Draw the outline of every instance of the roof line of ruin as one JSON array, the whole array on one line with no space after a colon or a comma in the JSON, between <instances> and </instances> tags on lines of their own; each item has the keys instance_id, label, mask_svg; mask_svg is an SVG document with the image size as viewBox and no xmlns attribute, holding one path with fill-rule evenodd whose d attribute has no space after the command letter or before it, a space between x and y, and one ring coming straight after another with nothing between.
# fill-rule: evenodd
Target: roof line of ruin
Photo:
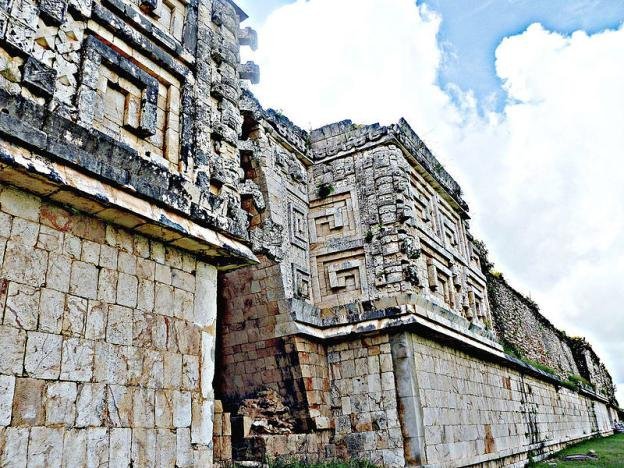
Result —
<instances>
[{"instance_id":1,"label":"roof line of ruin","mask_svg":"<svg viewBox=\"0 0 624 468\"><path fill-rule=\"evenodd\" d=\"M383 126L378 123L366 125L355 124L350 120L344 120L326 125L310 131L306 131L295 124L284 114L274 109L264 109L254 94L249 90L244 90L241 99L241 109L251 113L256 120L266 120L278 134L303 155L314 161L319 161L358 149L368 144L387 138L395 139L415 160L441 187L463 211L467 213L469 209L467 203L463 200L461 187L447 171L409 124L406 119L402 118L395 124L388 126Z\"/></svg>"}]
</instances>

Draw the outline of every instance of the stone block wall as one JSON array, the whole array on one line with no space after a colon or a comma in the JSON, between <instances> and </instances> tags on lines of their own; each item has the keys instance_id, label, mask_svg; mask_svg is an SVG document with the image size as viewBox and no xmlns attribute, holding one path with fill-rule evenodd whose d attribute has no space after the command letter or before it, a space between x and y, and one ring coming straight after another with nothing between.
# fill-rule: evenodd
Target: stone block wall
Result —
<instances>
[{"instance_id":1,"label":"stone block wall","mask_svg":"<svg viewBox=\"0 0 624 468\"><path fill-rule=\"evenodd\" d=\"M285 141L286 136L295 141L298 130L294 125L262 109L251 94L245 92L240 106L245 117L241 142L242 166L247 178L259 188L259 193L250 192L246 196L248 201L257 196L265 201L261 209L250 206L250 237L253 249L260 261L256 266L224 275L223 282L222 314L220 318L220 327L223 337L219 371L225 378L219 380L219 393L227 409L235 411L243 399L252 397L259 391L270 388L278 392L291 409L299 428L311 428L328 424L329 408L326 395L328 385L324 349L313 342L290 335L289 329L292 325L293 301L310 304L312 296L309 256L307 169L301 160L306 158L295 143Z\"/></svg>"},{"instance_id":2,"label":"stone block wall","mask_svg":"<svg viewBox=\"0 0 624 468\"><path fill-rule=\"evenodd\" d=\"M546 319L542 316L536 304L516 291L502 278L488 274L488 295L491 301L495 327L499 337L516 349L526 358L539 362L560 372L567 378L568 375L580 375L574 356L565 335L557 329Z\"/></svg>"},{"instance_id":3,"label":"stone block wall","mask_svg":"<svg viewBox=\"0 0 624 468\"><path fill-rule=\"evenodd\" d=\"M213 460L215 464L224 464L227 466L232 460L232 436L231 417L230 413L224 412L221 400L215 400L214 410L213 451Z\"/></svg>"},{"instance_id":4,"label":"stone block wall","mask_svg":"<svg viewBox=\"0 0 624 468\"><path fill-rule=\"evenodd\" d=\"M421 462L431 464L452 463L464 466L496 460L523 467L530 455L535 457L559 449L563 444L600 434L609 434L612 430L612 421L607 408L607 400L602 401L527 374L504 364L490 362L421 336L407 334L406 339L413 364L413 375L421 408L420 432L422 453Z\"/></svg>"},{"instance_id":5,"label":"stone block wall","mask_svg":"<svg viewBox=\"0 0 624 468\"><path fill-rule=\"evenodd\" d=\"M0 463L15 466L156 466L194 466L211 463L213 394L212 385L216 311L216 269L202 262L193 255L57 205L9 186L0 185L0 376Z\"/></svg>"},{"instance_id":6,"label":"stone block wall","mask_svg":"<svg viewBox=\"0 0 624 468\"><path fill-rule=\"evenodd\" d=\"M591 345L583 338L576 337L574 338L568 338L568 342L576 361L579 370L579 374L593 384L598 392L606 396L613 403L617 406L617 402L615 399L615 386L612 378L607 368L593 349Z\"/></svg>"},{"instance_id":7,"label":"stone block wall","mask_svg":"<svg viewBox=\"0 0 624 468\"><path fill-rule=\"evenodd\" d=\"M347 341L328 347L328 358L331 382L332 413L336 432L331 443L335 445L335 452L341 459L356 458L369 460L380 466L404 466L405 462L402 436L397 403L393 362L388 335L383 334L376 336Z\"/></svg>"},{"instance_id":8,"label":"stone block wall","mask_svg":"<svg viewBox=\"0 0 624 468\"><path fill-rule=\"evenodd\" d=\"M573 338L558 329L542 315L537 304L517 291L509 285L502 275L487 271L488 296L492 305L492 312L494 319L494 326L498 335L508 347L508 351L518 354L522 357L549 367L563 379L581 377L594 386L596 390L615 404L615 387L608 371L588 342L582 338ZM489 262L485 259L483 263L488 267Z\"/></svg>"}]
</instances>

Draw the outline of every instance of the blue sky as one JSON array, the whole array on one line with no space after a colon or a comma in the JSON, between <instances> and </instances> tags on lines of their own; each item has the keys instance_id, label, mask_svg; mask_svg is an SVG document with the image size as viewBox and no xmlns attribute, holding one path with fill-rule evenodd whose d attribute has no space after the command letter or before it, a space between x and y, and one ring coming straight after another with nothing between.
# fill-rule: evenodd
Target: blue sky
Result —
<instances>
[{"instance_id":1,"label":"blue sky","mask_svg":"<svg viewBox=\"0 0 624 468\"><path fill-rule=\"evenodd\" d=\"M609 28L617 28L624 19L624 1L616 0L425 0L417 3L425 4L443 16L438 38L445 54L438 82L444 87L451 83L474 91L482 106L492 102L498 110L506 97L495 71L494 51L504 37L522 32L532 23L541 23L546 29L568 34L580 29L592 33ZM238 2L250 17L247 23L259 28L273 11L281 6L295 2L291 0L243 0Z\"/></svg>"},{"instance_id":2,"label":"blue sky","mask_svg":"<svg viewBox=\"0 0 624 468\"><path fill-rule=\"evenodd\" d=\"M609 367L619 387L619 400L624 403L624 251L624 159L621 155L624 142L624 0L428 0L424 3L407 0L239 0L239 4L251 17L249 24L259 31L259 50L244 57L260 64L261 82L252 88L264 106L279 109L305 130L348 118L356 122L391 124L404 117L461 185L471 209L473 234L486 242L496 266L516 288L538 301L545 316L570 334L586 336Z\"/></svg>"}]
</instances>

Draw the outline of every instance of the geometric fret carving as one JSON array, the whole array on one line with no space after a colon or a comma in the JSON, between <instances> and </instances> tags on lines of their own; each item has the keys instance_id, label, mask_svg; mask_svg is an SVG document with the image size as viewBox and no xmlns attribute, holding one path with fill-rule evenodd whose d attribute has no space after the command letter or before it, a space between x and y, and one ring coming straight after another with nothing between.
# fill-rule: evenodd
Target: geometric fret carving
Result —
<instances>
[{"instance_id":1,"label":"geometric fret carving","mask_svg":"<svg viewBox=\"0 0 624 468\"><path fill-rule=\"evenodd\" d=\"M346 192L321 199L315 200L310 203L310 232L311 242L321 242L332 238L354 236L358 234L357 209L351 192Z\"/></svg>"},{"instance_id":2,"label":"geometric fret carving","mask_svg":"<svg viewBox=\"0 0 624 468\"><path fill-rule=\"evenodd\" d=\"M315 298L319 299L319 307L323 308L356 302L368 294L368 287L364 253L362 249L357 249L324 255L320 255L313 259L313 286Z\"/></svg>"},{"instance_id":3,"label":"geometric fret carving","mask_svg":"<svg viewBox=\"0 0 624 468\"><path fill-rule=\"evenodd\" d=\"M306 209L300 206L291 202L289 204L289 215L290 233L291 243L303 249L307 249L308 239L307 216Z\"/></svg>"},{"instance_id":4,"label":"geometric fret carving","mask_svg":"<svg viewBox=\"0 0 624 468\"><path fill-rule=\"evenodd\" d=\"M174 78L168 75L157 79L132 60L114 50L91 35L85 39L83 67L78 94L78 116L81 124L88 127L92 126L117 140L121 140L138 150L147 157L163 164L168 164L170 170L178 170L180 143L180 83Z\"/></svg>"},{"instance_id":5,"label":"geometric fret carving","mask_svg":"<svg viewBox=\"0 0 624 468\"><path fill-rule=\"evenodd\" d=\"M104 97L110 97L115 101L108 105L118 107L119 101L123 99L125 107L114 109L113 119L123 120L123 124L134 131L139 136L143 137L156 134L156 116L158 100L158 81L127 59L92 36L86 38L85 49L85 66L83 70L82 83L78 106L80 119L87 124L91 124L95 109L93 104L96 99L103 64L110 70L110 75L106 81L108 85L106 89L101 89L104 93ZM122 80L127 81L129 86L122 86ZM138 90L139 96L135 96L134 89ZM128 96L122 99L118 96ZM125 114L130 114L121 118Z\"/></svg>"},{"instance_id":6,"label":"geometric fret carving","mask_svg":"<svg viewBox=\"0 0 624 468\"><path fill-rule=\"evenodd\" d=\"M306 268L299 265L293 263L292 265L293 275L294 297L307 300L310 299L311 286L310 281L310 273Z\"/></svg>"}]
</instances>

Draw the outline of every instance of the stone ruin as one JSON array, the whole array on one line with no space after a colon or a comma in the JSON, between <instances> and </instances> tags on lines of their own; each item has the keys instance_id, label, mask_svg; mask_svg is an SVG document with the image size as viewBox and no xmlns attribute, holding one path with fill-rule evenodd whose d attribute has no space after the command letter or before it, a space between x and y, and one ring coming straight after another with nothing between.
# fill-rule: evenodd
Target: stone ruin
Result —
<instances>
[{"instance_id":1,"label":"stone ruin","mask_svg":"<svg viewBox=\"0 0 624 468\"><path fill-rule=\"evenodd\" d=\"M357 125L345 120L307 133L273 110L264 110L247 87L260 78L255 63L240 63L240 46L256 47L256 32L241 25L246 15L231 0L0 0L0 466L208 466L275 457L317 460L360 457L381 466L521 466L575 441L610 432L618 417L611 376L586 341L567 337L544 318L535 305L492 272L483 247L470 235L468 209L459 187L405 120L391 126Z\"/></svg>"}]
</instances>

